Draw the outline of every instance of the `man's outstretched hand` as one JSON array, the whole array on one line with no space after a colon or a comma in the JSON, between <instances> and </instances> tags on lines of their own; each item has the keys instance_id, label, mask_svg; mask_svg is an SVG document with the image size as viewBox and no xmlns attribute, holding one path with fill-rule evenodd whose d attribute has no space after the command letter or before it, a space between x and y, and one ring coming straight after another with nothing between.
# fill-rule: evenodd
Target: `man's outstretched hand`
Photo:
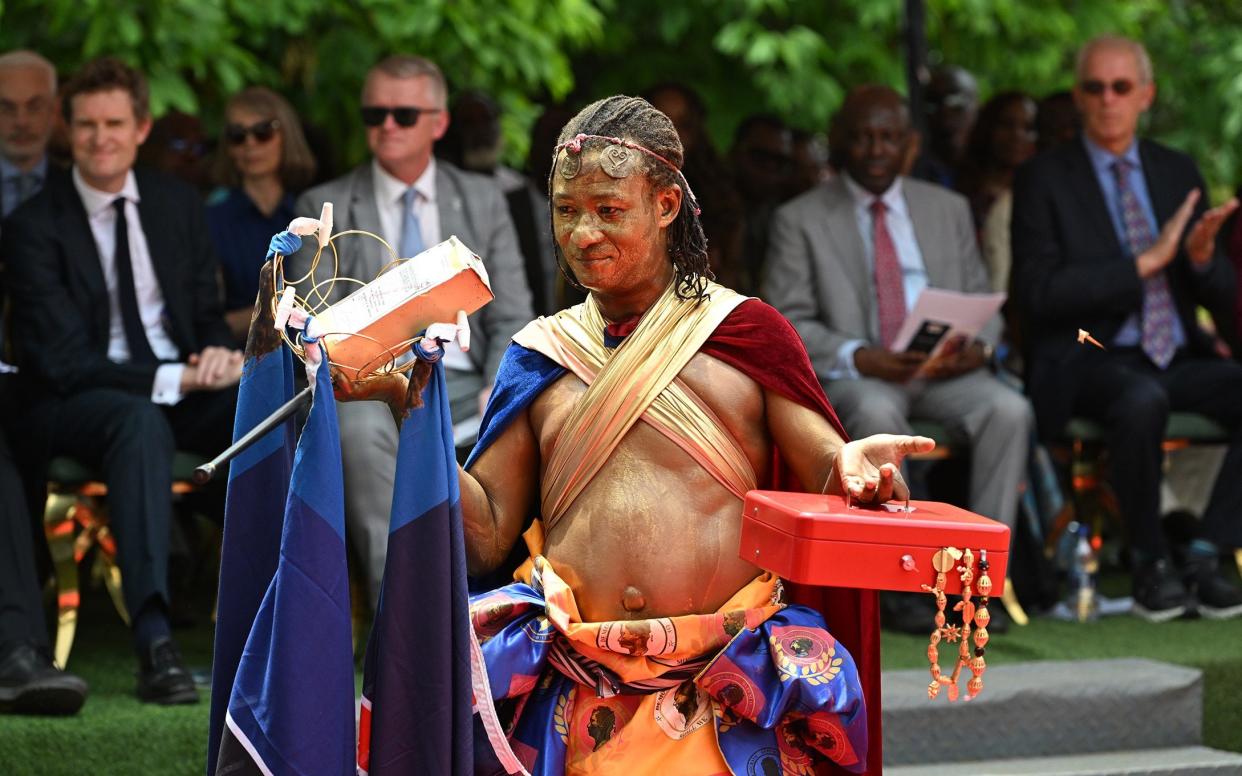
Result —
<instances>
[{"instance_id":1,"label":"man's outstretched hand","mask_svg":"<svg viewBox=\"0 0 1242 776\"><path fill-rule=\"evenodd\" d=\"M885 434L877 434L847 443L839 451L827 481L826 492L849 496L851 500L863 503L879 504L891 499L904 500L909 499L909 489L900 474L900 463L909 455L928 452L935 448L935 441L927 437Z\"/></svg>"}]
</instances>

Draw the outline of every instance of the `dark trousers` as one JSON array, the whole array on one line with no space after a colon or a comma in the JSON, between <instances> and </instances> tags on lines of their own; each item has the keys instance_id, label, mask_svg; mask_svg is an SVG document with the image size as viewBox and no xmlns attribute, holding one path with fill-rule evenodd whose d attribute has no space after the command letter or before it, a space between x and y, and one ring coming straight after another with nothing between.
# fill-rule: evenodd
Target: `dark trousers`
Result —
<instances>
[{"instance_id":1,"label":"dark trousers","mask_svg":"<svg viewBox=\"0 0 1242 776\"><path fill-rule=\"evenodd\" d=\"M1136 347L1114 350L1106 360L1084 373L1074 412L1102 423L1106 429L1106 443L1110 458L1110 480L1128 529L1132 548L1149 557L1160 557L1166 553L1159 512L1163 456L1161 445L1170 411L1190 411L1210 417L1231 431L1231 442L1199 528L1199 536L1227 549L1242 546L1242 364L1222 359L1187 356L1181 351L1166 370L1159 370Z\"/></svg>"},{"instance_id":2,"label":"dark trousers","mask_svg":"<svg viewBox=\"0 0 1242 776\"><path fill-rule=\"evenodd\" d=\"M130 613L135 615L152 596L168 603L167 583L170 526L172 517L171 486L173 453L179 449L213 456L230 444L238 390L234 388L223 391L190 393L173 407L155 405L147 396L108 389L88 390L60 401L50 439L50 454L70 456L101 471L108 490L107 502L111 528L117 539L117 561L121 571L125 603Z\"/></svg>"},{"instance_id":3,"label":"dark trousers","mask_svg":"<svg viewBox=\"0 0 1242 776\"><path fill-rule=\"evenodd\" d=\"M48 638L36 568L36 551L32 536L32 519L24 494L22 483L4 433L0 430L0 647L10 642L29 641L43 647L48 647Z\"/></svg>"}]
</instances>

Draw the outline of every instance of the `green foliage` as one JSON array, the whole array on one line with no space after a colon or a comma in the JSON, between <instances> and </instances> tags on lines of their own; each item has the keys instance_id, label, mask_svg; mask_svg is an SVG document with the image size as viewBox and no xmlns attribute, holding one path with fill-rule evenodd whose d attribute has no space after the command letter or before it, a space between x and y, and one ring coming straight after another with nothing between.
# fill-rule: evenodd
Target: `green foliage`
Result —
<instances>
[{"instance_id":1,"label":"green foliage","mask_svg":"<svg viewBox=\"0 0 1242 776\"><path fill-rule=\"evenodd\" d=\"M42 52L66 75L88 59L112 53L143 69L150 78L153 111L158 115L172 108L202 115L211 125L219 122L221 107L229 95L248 84L265 84L282 90L305 116L326 131L344 161L356 161L366 152L356 108L365 69L388 53L420 53L440 63L454 88L476 87L493 93L506 108L505 137L514 154L525 153L526 129L537 114L537 98L564 99L574 83L570 53L598 38L603 16L590 0L269 0L31 0L9 0L0 7L0 50L26 46Z\"/></svg>"},{"instance_id":2,"label":"green foliage","mask_svg":"<svg viewBox=\"0 0 1242 776\"><path fill-rule=\"evenodd\" d=\"M112 52L142 67L151 77L154 110L199 111L212 126L227 95L246 83L262 83L282 89L311 120L324 128L345 163L360 159L365 151L356 110L362 75L383 53L420 52L442 64L454 88L477 88L494 94L505 110L503 128L510 161L524 158L527 130L544 102L566 100L574 104L611 93L635 93L664 80L694 84L710 107L709 130L723 147L740 118L759 111L775 112L797 127L821 132L851 85L874 80L904 88L903 0L579 0L182 0L0 0L0 50L24 45L45 52L66 74L90 57ZM1088 37L1110 31L1140 37L1148 44L1156 67L1159 95L1149 121L1152 134L1195 155L1214 185L1229 185L1242 175L1242 5L1232 0L927 0L927 38L931 62L956 62L977 73L984 95L1006 88L1022 88L1037 96L1072 85L1073 52Z\"/></svg>"}]
</instances>

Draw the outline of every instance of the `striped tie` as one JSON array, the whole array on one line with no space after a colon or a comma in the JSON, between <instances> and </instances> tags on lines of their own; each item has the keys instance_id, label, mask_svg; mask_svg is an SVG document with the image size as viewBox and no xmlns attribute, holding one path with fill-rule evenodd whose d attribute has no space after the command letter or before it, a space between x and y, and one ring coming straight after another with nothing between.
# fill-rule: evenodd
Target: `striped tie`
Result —
<instances>
[{"instance_id":1,"label":"striped tie","mask_svg":"<svg viewBox=\"0 0 1242 776\"><path fill-rule=\"evenodd\" d=\"M1144 296L1142 312L1141 348L1154 364L1162 369L1166 369L1173 357L1176 349L1173 339L1173 323L1176 312L1166 274L1162 269L1158 274L1144 280ZM1136 194L1130 186L1129 175L1132 165L1127 159L1119 159L1111 165L1116 182L1127 246L1135 257L1155 243L1155 236Z\"/></svg>"}]
</instances>

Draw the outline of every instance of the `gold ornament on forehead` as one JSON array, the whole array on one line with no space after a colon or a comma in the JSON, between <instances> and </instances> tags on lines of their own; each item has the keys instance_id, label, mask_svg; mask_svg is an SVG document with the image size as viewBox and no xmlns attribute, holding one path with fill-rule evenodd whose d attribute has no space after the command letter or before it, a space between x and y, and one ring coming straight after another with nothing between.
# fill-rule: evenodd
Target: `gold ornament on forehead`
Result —
<instances>
[{"instance_id":1,"label":"gold ornament on forehead","mask_svg":"<svg viewBox=\"0 0 1242 776\"><path fill-rule=\"evenodd\" d=\"M562 154L560 164L560 174L567 179L571 179L577 176L581 169L582 162L581 157L581 153L574 153L567 149Z\"/></svg>"},{"instance_id":2,"label":"gold ornament on forehead","mask_svg":"<svg viewBox=\"0 0 1242 776\"><path fill-rule=\"evenodd\" d=\"M621 145L611 145L601 151L600 164L604 172L611 177L617 179L628 177L631 173L636 154L628 148Z\"/></svg>"}]
</instances>

